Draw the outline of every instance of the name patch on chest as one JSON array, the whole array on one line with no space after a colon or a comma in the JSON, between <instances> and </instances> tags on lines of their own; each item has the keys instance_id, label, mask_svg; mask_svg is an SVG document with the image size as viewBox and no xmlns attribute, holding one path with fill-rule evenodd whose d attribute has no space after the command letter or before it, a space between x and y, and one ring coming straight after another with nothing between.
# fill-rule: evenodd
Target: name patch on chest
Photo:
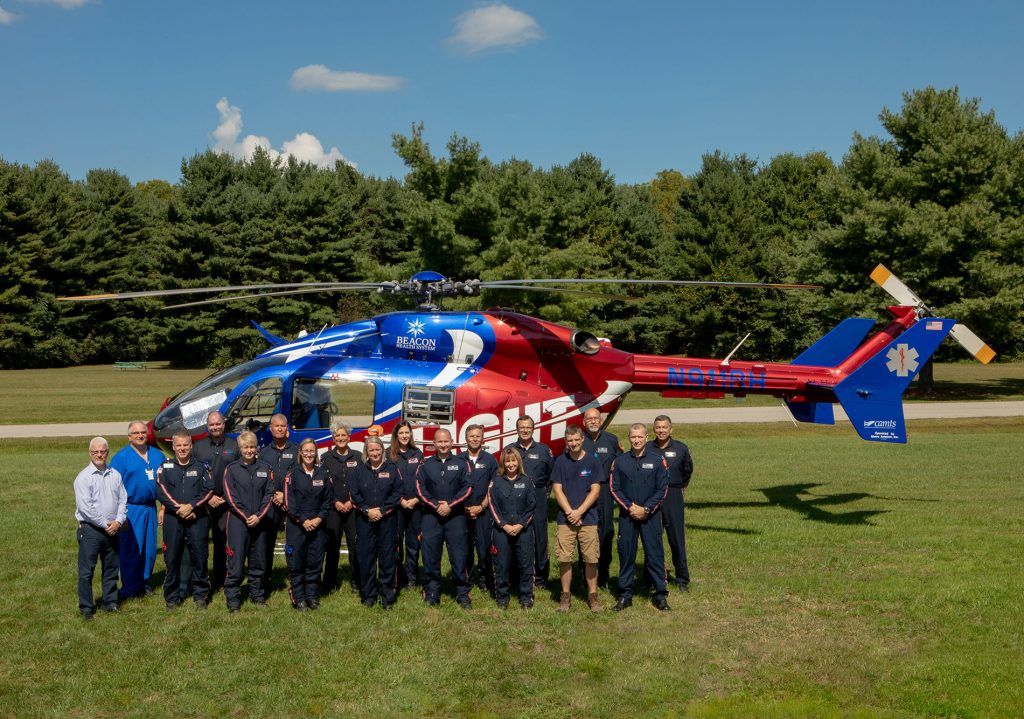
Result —
<instances>
[{"instance_id":1,"label":"name patch on chest","mask_svg":"<svg viewBox=\"0 0 1024 719\"><path fill-rule=\"evenodd\" d=\"M447 465L446 464L445 469L451 471L456 471L460 469L460 467L457 463L453 465Z\"/></svg>"},{"instance_id":2,"label":"name patch on chest","mask_svg":"<svg viewBox=\"0 0 1024 719\"><path fill-rule=\"evenodd\" d=\"M349 468L353 468L357 466L359 461L355 460L348 460L345 464L345 466Z\"/></svg>"},{"instance_id":3,"label":"name patch on chest","mask_svg":"<svg viewBox=\"0 0 1024 719\"><path fill-rule=\"evenodd\" d=\"M527 455L528 459L535 460L536 460L540 459L539 455L535 453L530 453Z\"/></svg>"},{"instance_id":4,"label":"name patch on chest","mask_svg":"<svg viewBox=\"0 0 1024 719\"><path fill-rule=\"evenodd\" d=\"M419 458L417 457L412 457L407 460L407 464L415 464L419 463Z\"/></svg>"},{"instance_id":5,"label":"name patch on chest","mask_svg":"<svg viewBox=\"0 0 1024 719\"><path fill-rule=\"evenodd\" d=\"M314 479L312 482L312 486L315 487L322 487L324 483L322 479Z\"/></svg>"},{"instance_id":6,"label":"name patch on chest","mask_svg":"<svg viewBox=\"0 0 1024 719\"><path fill-rule=\"evenodd\" d=\"M389 470L384 472L379 472L377 476L381 479L388 479L390 478L390 474Z\"/></svg>"},{"instance_id":7,"label":"name patch on chest","mask_svg":"<svg viewBox=\"0 0 1024 719\"><path fill-rule=\"evenodd\" d=\"M264 471L257 471L255 476L262 478L266 478L268 475L268 473Z\"/></svg>"},{"instance_id":8,"label":"name patch on chest","mask_svg":"<svg viewBox=\"0 0 1024 719\"><path fill-rule=\"evenodd\" d=\"M172 469L175 465L171 462L167 462L161 466L165 469Z\"/></svg>"},{"instance_id":9,"label":"name patch on chest","mask_svg":"<svg viewBox=\"0 0 1024 719\"><path fill-rule=\"evenodd\" d=\"M646 463L646 462L641 464L642 469L654 469L655 465L652 463Z\"/></svg>"},{"instance_id":10,"label":"name patch on chest","mask_svg":"<svg viewBox=\"0 0 1024 719\"><path fill-rule=\"evenodd\" d=\"M526 483L524 482L517 482L512 485L516 489L526 489Z\"/></svg>"},{"instance_id":11,"label":"name patch on chest","mask_svg":"<svg viewBox=\"0 0 1024 719\"><path fill-rule=\"evenodd\" d=\"M292 459L294 458L294 454L290 452L286 453L282 453L281 458L284 459Z\"/></svg>"},{"instance_id":12,"label":"name patch on chest","mask_svg":"<svg viewBox=\"0 0 1024 719\"><path fill-rule=\"evenodd\" d=\"M185 477L197 477L198 475L198 471L196 470L192 470L187 472L186 473Z\"/></svg>"},{"instance_id":13,"label":"name patch on chest","mask_svg":"<svg viewBox=\"0 0 1024 719\"><path fill-rule=\"evenodd\" d=\"M599 447L596 449L596 453L607 454L609 450L608 449L607 447Z\"/></svg>"},{"instance_id":14,"label":"name patch on chest","mask_svg":"<svg viewBox=\"0 0 1024 719\"><path fill-rule=\"evenodd\" d=\"M675 451L671 451L669 452L665 452L665 457L670 458L674 458L678 455Z\"/></svg>"}]
</instances>

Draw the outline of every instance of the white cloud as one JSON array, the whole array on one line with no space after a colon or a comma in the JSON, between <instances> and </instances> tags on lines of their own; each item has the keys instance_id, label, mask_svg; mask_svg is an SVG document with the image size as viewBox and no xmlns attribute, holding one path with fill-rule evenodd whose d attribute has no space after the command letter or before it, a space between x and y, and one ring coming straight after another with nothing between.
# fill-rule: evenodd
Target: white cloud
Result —
<instances>
[{"instance_id":1,"label":"white cloud","mask_svg":"<svg viewBox=\"0 0 1024 719\"><path fill-rule=\"evenodd\" d=\"M214 141L213 149L230 154L241 159L250 159L258 146L266 151L272 159L293 157L298 161L311 163L320 167L332 168L337 160L355 167L355 163L351 162L334 146L326 153L320 140L310 133L300 132L291 140L283 142L281 150L277 151L272 146L268 137L249 134L239 140L243 126L241 111L239 107L230 105L226 97L222 97L216 105L221 121L211 134Z\"/></svg>"},{"instance_id":2,"label":"white cloud","mask_svg":"<svg viewBox=\"0 0 1024 719\"><path fill-rule=\"evenodd\" d=\"M348 71L342 71L332 70L323 65L316 64L302 67L295 70L291 78L291 88L297 90L338 92L342 91L387 91L394 90L401 86L403 79L399 77Z\"/></svg>"},{"instance_id":3,"label":"white cloud","mask_svg":"<svg viewBox=\"0 0 1024 719\"><path fill-rule=\"evenodd\" d=\"M0 25L10 25L18 19L18 16L12 13L7 11L0 7Z\"/></svg>"},{"instance_id":4,"label":"white cloud","mask_svg":"<svg viewBox=\"0 0 1024 719\"><path fill-rule=\"evenodd\" d=\"M455 21L455 33L447 40L470 53L474 53L491 48L512 48L543 37L543 33L537 22L529 15L500 3L471 10L457 17Z\"/></svg>"},{"instance_id":5,"label":"white cloud","mask_svg":"<svg viewBox=\"0 0 1024 719\"><path fill-rule=\"evenodd\" d=\"M56 5L66 9L71 9L80 7L92 1L90 0L22 0L37 4L43 4Z\"/></svg>"}]
</instances>

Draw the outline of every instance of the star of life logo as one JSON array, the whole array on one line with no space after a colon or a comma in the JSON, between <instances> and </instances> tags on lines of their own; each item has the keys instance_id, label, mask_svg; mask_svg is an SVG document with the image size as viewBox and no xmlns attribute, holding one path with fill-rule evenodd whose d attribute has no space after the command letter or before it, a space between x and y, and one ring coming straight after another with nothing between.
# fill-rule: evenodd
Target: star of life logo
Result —
<instances>
[{"instance_id":1,"label":"star of life logo","mask_svg":"<svg viewBox=\"0 0 1024 719\"><path fill-rule=\"evenodd\" d=\"M899 343L895 347L891 347L886 354L887 362L886 366L889 371L894 373L899 377L906 377L911 373L916 371L919 364L917 360L919 354L916 349L905 343Z\"/></svg>"},{"instance_id":2,"label":"star of life logo","mask_svg":"<svg viewBox=\"0 0 1024 719\"><path fill-rule=\"evenodd\" d=\"M432 351L436 350L436 339L423 337L426 332L425 323L421 320L417 319L406 322L408 326L406 335L397 337L396 344L397 348L424 351Z\"/></svg>"}]
</instances>

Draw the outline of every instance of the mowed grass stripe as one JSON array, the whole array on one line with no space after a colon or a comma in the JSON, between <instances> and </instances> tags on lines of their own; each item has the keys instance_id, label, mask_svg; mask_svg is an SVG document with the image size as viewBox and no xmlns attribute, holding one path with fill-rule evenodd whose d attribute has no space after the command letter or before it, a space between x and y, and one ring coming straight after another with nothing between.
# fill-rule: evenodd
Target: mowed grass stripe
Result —
<instances>
[{"instance_id":1,"label":"mowed grass stripe","mask_svg":"<svg viewBox=\"0 0 1024 719\"><path fill-rule=\"evenodd\" d=\"M534 612L501 611L475 591L475 609L462 613L450 598L436 611L406 593L393 613L364 609L347 589L326 599L319 613L300 615L290 610L285 592L276 593L264 612L245 604L241 614L228 617L220 594L205 614L188 605L169 615L159 597L128 603L121 615L83 624L76 614L72 477L87 462L82 440L0 442L2 565L0 690L7 699L3 712L23 716L237 716L268 713L284 716L677 716L1019 716L1024 710L1022 691L1024 504L1017 476L1024 457L1020 419L914 423L909 446L868 445L839 428L743 427L682 427L698 467L686 501L693 593L669 595L674 612L658 614L641 595L627 613L590 615L579 596L568 616L557 614L552 596L540 597Z\"/></svg>"}]
</instances>

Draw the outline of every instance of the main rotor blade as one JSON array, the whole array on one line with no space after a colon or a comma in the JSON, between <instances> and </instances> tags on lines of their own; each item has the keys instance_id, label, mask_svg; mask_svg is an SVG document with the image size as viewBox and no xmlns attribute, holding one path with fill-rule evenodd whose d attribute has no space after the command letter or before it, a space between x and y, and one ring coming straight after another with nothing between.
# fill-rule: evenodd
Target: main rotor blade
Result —
<instances>
[{"instance_id":1,"label":"main rotor blade","mask_svg":"<svg viewBox=\"0 0 1024 719\"><path fill-rule=\"evenodd\" d=\"M995 356L995 351L991 348L966 326L958 323L955 324L950 333L959 343L979 361L983 364L988 364Z\"/></svg>"},{"instance_id":2,"label":"main rotor blade","mask_svg":"<svg viewBox=\"0 0 1024 719\"><path fill-rule=\"evenodd\" d=\"M490 283L481 283L478 287L482 289L501 290L512 290L542 292L565 293L610 300L617 300L627 302L635 302L642 301L643 298L632 297L623 295L617 295L565 288L535 287L523 285L505 284L493 285Z\"/></svg>"},{"instance_id":3,"label":"main rotor blade","mask_svg":"<svg viewBox=\"0 0 1024 719\"><path fill-rule=\"evenodd\" d=\"M924 302L904 283L883 265L879 263L869 276L901 305L919 307L925 307Z\"/></svg>"},{"instance_id":4,"label":"main rotor blade","mask_svg":"<svg viewBox=\"0 0 1024 719\"><path fill-rule=\"evenodd\" d=\"M572 279L565 278L543 278L537 279L498 280L482 282L481 286L521 285L525 283L540 284L616 284L715 287L758 289L762 288L781 289L822 289L822 285L816 285L785 283L768 283L690 280L647 280L604 278Z\"/></svg>"},{"instance_id":5,"label":"main rotor blade","mask_svg":"<svg viewBox=\"0 0 1024 719\"><path fill-rule=\"evenodd\" d=\"M90 295L57 297L60 301L83 302L130 299L204 293L286 288L295 288L316 287L372 289L378 287L380 283L331 282L300 282L298 283L273 283L195 288L179 288L164 290L143 291Z\"/></svg>"},{"instance_id":6,"label":"main rotor blade","mask_svg":"<svg viewBox=\"0 0 1024 719\"><path fill-rule=\"evenodd\" d=\"M375 290L379 285L366 285L362 286L338 286L318 287L270 292L238 295L164 306L160 310L167 310L244 300L256 299L266 297L276 297L312 293L321 293L339 291L356 291Z\"/></svg>"}]
</instances>

